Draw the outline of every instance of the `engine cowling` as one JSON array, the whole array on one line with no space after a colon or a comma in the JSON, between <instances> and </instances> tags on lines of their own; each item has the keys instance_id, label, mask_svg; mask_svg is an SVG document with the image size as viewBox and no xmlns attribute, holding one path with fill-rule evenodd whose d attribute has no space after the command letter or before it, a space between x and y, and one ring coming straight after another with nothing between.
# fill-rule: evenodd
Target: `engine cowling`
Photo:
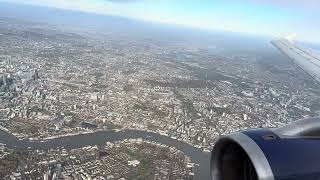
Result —
<instances>
[{"instance_id":1,"label":"engine cowling","mask_svg":"<svg viewBox=\"0 0 320 180\"><path fill-rule=\"evenodd\" d=\"M234 133L230 135L220 138L215 145L212 151L211 160L211 174L212 180L320 180L320 118L312 118L296 121L283 127L275 129L256 129Z\"/></svg>"}]
</instances>

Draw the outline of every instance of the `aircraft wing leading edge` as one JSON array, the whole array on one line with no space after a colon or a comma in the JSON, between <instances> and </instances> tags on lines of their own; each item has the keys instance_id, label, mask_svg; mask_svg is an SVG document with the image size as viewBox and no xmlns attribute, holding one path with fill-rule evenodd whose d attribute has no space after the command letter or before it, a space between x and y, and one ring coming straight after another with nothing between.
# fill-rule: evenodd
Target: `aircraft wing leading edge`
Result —
<instances>
[{"instance_id":1,"label":"aircraft wing leading edge","mask_svg":"<svg viewBox=\"0 0 320 180\"><path fill-rule=\"evenodd\" d=\"M319 57L311 52L303 48L298 46L289 40L283 39L272 40L272 44L279 49L282 53L286 55L291 59L293 60L293 62L308 74L317 81L320 82L320 57Z\"/></svg>"}]
</instances>

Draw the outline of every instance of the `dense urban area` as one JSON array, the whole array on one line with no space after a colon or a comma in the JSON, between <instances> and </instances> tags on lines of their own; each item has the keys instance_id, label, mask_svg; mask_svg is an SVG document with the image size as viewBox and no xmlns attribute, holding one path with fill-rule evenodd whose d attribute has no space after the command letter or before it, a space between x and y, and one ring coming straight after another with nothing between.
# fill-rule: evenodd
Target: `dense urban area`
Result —
<instances>
[{"instance_id":1,"label":"dense urban area","mask_svg":"<svg viewBox=\"0 0 320 180\"><path fill-rule=\"evenodd\" d=\"M0 146L0 155L1 161L0 170L0 176L9 179L42 179L46 180L51 179L118 179L122 180L129 179L153 179L157 180L168 179L193 179L193 174L192 169L194 164L189 162L191 160L180 151L174 148L159 144L155 142L145 141L141 139L129 139L124 141L108 142L102 146L88 146L76 149L68 150L63 148L46 150L28 151L14 151L3 146Z\"/></svg>"},{"instance_id":2,"label":"dense urban area","mask_svg":"<svg viewBox=\"0 0 320 180\"><path fill-rule=\"evenodd\" d=\"M191 43L174 42L158 39L129 38L106 33L95 34L64 31L48 25L17 21L12 19L0 18L0 128L22 140L27 139L31 141L45 141L59 137L103 131L121 131L130 129L157 133L189 144L208 153L219 136L243 129L262 127L277 127L292 121L306 117L320 115L320 91L315 82L275 50L275 55L240 53L227 53L222 49L209 49L199 48ZM161 144L140 139L129 139L115 142L107 142L103 145L91 146L75 149L62 148L42 150L14 150L2 145L0 155L0 179L23 179L27 177L34 179L52 179L56 178L79 179L192 179L194 164L181 150ZM279 63L283 58L286 63Z\"/></svg>"}]
</instances>

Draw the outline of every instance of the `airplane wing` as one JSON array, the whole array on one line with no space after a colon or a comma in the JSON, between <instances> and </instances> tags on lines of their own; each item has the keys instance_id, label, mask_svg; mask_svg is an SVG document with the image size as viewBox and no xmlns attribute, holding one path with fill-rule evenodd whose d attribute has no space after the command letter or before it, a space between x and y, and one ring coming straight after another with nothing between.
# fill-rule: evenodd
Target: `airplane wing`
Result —
<instances>
[{"instance_id":1,"label":"airplane wing","mask_svg":"<svg viewBox=\"0 0 320 180\"><path fill-rule=\"evenodd\" d=\"M293 60L293 62L308 74L317 81L320 82L320 57L319 57L313 53L307 50L302 47L300 47L294 43L286 39L277 39L272 41L272 44L279 49L282 53L286 55L291 59Z\"/></svg>"}]
</instances>

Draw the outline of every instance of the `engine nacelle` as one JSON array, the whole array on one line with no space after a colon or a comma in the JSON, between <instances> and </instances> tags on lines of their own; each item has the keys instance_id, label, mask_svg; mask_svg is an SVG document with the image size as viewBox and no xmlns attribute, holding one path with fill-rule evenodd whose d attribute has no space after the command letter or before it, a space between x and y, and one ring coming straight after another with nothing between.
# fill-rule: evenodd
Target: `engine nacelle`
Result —
<instances>
[{"instance_id":1,"label":"engine nacelle","mask_svg":"<svg viewBox=\"0 0 320 180\"><path fill-rule=\"evenodd\" d=\"M283 127L275 129L255 129L236 133L220 138L217 142L213 149L211 159L211 172L212 180L320 180L320 118L311 118L297 121Z\"/></svg>"}]
</instances>

